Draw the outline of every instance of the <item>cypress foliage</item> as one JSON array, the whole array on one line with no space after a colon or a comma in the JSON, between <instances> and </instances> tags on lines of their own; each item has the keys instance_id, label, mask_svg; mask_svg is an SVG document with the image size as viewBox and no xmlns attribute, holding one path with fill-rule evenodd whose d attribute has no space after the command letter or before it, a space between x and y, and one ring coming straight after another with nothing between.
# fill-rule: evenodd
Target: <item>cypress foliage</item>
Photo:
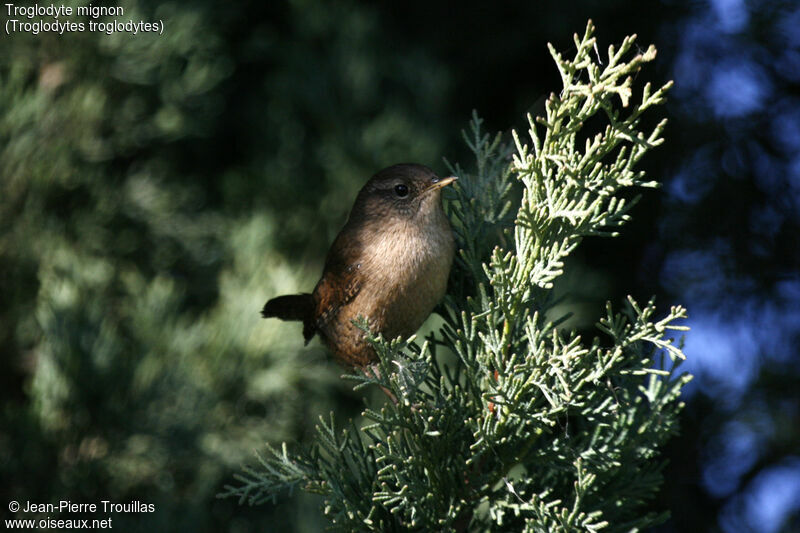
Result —
<instances>
[{"instance_id":1,"label":"cypress foliage","mask_svg":"<svg viewBox=\"0 0 800 533\"><path fill-rule=\"evenodd\" d=\"M315 440L304 450L268 449L225 493L255 505L274 498L284 490L300 489L324 495L324 510L334 530L351 531L637 531L661 522L667 514L646 513L643 504L654 497L661 482L659 448L676 430L680 389L691 377L675 370L684 356L668 331L687 329L674 323L686 313L678 306L657 319L653 300L642 306L631 298L618 309L608 302L595 339L583 339L556 310L552 284L563 272L565 258L588 236L615 236L635 203L621 194L624 188L657 186L635 167L644 154L662 142L663 120L651 131L641 130L640 118L647 109L663 102L669 85L653 90L648 83L635 98L632 77L657 54L654 47L639 52L632 35L601 62L590 21L583 36L575 35L575 55L568 60L549 46L562 78L563 90L547 99L545 117L529 119L529 140L514 133L512 144L482 132L480 118L474 116L465 139L475 156L474 167L452 169L460 178L448 208L460 245L448 295L439 310L444 323L420 345L415 340L370 338L380 358L375 376L347 375L359 388L378 385L390 390L398 401L364 409L363 419L340 427L332 417L319 423ZM595 135L584 131L588 122L605 122Z\"/></svg>"}]
</instances>

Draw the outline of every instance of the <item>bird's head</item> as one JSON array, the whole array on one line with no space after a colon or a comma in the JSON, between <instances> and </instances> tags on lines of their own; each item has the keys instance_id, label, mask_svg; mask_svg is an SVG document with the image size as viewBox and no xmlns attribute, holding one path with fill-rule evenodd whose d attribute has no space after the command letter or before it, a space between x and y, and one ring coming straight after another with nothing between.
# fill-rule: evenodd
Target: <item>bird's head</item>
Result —
<instances>
[{"instance_id":1,"label":"bird's head","mask_svg":"<svg viewBox=\"0 0 800 533\"><path fill-rule=\"evenodd\" d=\"M351 217L370 220L387 220L395 219L399 222L412 222L417 220L421 223L442 209L441 202L441 189L457 180L456 176L440 178L427 166L416 164L398 164L386 168L374 175L361 190L356 198Z\"/></svg>"}]
</instances>

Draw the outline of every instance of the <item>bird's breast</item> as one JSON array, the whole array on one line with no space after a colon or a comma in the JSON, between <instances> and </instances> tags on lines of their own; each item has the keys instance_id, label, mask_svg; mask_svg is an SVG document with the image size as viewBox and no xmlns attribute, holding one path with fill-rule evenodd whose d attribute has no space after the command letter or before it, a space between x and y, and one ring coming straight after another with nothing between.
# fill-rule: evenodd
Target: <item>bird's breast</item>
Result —
<instances>
[{"instance_id":1,"label":"bird's breast","mask_svg":"<svg viewBox=\"0 0 800 533\"><path fill-rule=\"evenodd\" d=\"M374 328L378 330L388 339L398 336L410 336L418 329L445 293L454 252L453 233L443 214L441 219L426 227L407 226L401 224L367 236L361 268L366 281L361 292L353 303L353 307L368 317Z\"/></svg>"}]
</instances>

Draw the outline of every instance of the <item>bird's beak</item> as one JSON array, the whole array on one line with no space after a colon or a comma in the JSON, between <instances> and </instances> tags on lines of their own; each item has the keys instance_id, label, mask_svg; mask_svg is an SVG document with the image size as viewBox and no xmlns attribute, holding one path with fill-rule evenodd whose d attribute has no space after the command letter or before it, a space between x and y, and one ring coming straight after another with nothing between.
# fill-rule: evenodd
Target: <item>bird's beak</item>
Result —
<instances>
[{"instance_id":1,"label":"bird's beak","mask_svg":"<svg viewBox=\"0 0 800 533\"><path fill-rule=\"evenodd\" d=\"M450 177L442 178L435 182L424 191L424 194L435 190L440 189L454 182L458 179L455 175Z\"/></svg>"}]
</instances>

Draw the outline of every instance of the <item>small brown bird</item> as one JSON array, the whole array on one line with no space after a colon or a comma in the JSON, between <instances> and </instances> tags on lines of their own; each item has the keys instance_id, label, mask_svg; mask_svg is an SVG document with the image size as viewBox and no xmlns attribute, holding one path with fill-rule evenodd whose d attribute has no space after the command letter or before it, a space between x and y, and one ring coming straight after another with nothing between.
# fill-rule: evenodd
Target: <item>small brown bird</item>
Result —
<instances>
[{"instance_id":1,"label":"small brown bird","mask_svg":"<svg viewBox=\"0 0 800 533\"><path fill-rule=\"evenodd\" d=\"M378 358L362 332L352 322L362 315L373 333L381 333L385 339L410 336L418 329L444 295L454 253L453 231L441 205L441 188L455 181L456 177L439 178L431 169L419 164L398 164L380 171L371 178L358 194L348 220L329 249L322 276L312 294L285 295L269 300L261 311L263 316L303 322L303 334L307 345L315 333L319 335L338 361L346 365L362 368Z\"/></svg>"}]
</instances>

